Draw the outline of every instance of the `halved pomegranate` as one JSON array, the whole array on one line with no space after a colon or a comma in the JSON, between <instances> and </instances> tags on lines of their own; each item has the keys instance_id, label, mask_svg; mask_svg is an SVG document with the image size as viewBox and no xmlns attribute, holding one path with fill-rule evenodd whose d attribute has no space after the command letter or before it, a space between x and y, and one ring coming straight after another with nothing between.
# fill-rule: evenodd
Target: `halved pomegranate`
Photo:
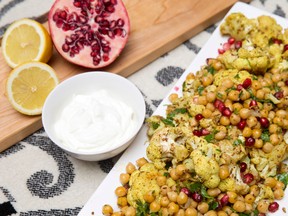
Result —
<instances>
[{"instance_id":1,"label":"halved pomegranate","mask_svg":"<svg viewBox=\"0 0 288 216\"><path fill-rule=\"evenodd\" d=\"M56 0L51 9L50 10L48 20L50 33L55 46L58 51L64 58L73 63L79 65L89 68L98 68L106 66L113 62L117 58L127 42L130 26L129 18L125 6L121 0Z\"/></svg>"}]
</instances>

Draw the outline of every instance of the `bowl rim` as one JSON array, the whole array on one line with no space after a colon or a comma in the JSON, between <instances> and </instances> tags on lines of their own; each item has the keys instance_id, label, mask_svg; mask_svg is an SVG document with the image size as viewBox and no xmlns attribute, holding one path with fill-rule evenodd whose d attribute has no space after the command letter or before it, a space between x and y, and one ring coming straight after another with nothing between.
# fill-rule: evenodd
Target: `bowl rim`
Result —
<instances>
[{"instance_id":1,"label":"bowl rim","mask_svg":"<svg viewBox=\"0 0 288 216\"><path fill-rule=\"evenodd\" d=\"M146 105L144 97L139 88L132 82L128 79L120 75L111 72L103 71L86 71L88 72L83 72L70 77L62 81L51 91L47 97L43 106L42 113L42 123L44 130L51 141L59 147L68 152L74 154L86 156L90 156L98 154L105 154L113 151L129 143L128 147L131 142L136 136L139 132L144 123L146 112ZM141 103L141 108L139 108L141 116L137 116L137 121L136 126L130 136L121 142L113 146L109 146L105 149L99 150L96 149L88 151L83 151L67 147L60 142L59 144L54 138L56 136L48 129L47 131L47 124L46 118L50 118L47 115L46 109L51 99L55 97L55 94L62 89L65 88L64 86L76 79L79 79L79 77L89 77L94 75L103 76L111 76L115 78L123 80L126 84L124 85L129 85L133 90L134 88L135 93L139 95L139 100Z\"/></svg>"}]
</instances>

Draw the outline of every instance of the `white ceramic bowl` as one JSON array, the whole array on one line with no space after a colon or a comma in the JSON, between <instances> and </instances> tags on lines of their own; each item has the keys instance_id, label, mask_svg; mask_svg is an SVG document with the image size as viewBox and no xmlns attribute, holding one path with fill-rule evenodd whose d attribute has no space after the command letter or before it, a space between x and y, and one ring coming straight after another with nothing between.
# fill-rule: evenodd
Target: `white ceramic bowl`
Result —
<instances>
[{"instance_id":1,"label":"white ceramic bowl","mask_svg":"<svg viewBox=\"0 0 288 216\"><path fill-rule=\"evenodd\" d=\"M42 112L42 121L44 129L50 139L57 145L73 157L84 160L91 161L97 161L110 158L120 153L128 147L130 143L131 143L142 126L144 121L146 109L144 99L141 93L137 87L127 79L119 75L107 72L94 71L96 72L88 72L76 75L63 81L49 94L45 102ZM55 123L59 117L65 106L67 106L75 94L87 94L103 89L108 91L119 100L125 103L133 109L136 116L137 121L130 136L123 141L112 146L108 146L105 150L94 149L89 152L71 148L60 141L55 130Z\"/></svg>"}]
</instances>

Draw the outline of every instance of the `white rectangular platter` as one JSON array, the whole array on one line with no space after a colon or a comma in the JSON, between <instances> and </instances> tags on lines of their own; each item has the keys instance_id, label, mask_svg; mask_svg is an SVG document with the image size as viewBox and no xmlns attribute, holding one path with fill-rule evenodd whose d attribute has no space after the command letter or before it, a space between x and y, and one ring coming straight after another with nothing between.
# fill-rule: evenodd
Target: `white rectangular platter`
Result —
<instances>
[{"instance_id":1,"label":"white rectangular platter","mask_svg":"<svg viewBox=\"0 0 288 216\"><path fill-rule=\"evenodd\" d=\"M115 209L117 209L117 199L114 192L115 188L121 185L119 179L121 173L125 172L125 168L128 162L134 163L139 158L146 157L147 139L146 133L147 129L144 125L141 130L131 145L123 154L116 164L85 205L78 215L81 216L87 216L91 215L100 216L102 215L102 206L105 204L110 204ZM222 43L228 39L220 35L219 26L214 32L211 37L203 47L196 57L177 82L175 86L162 102L154 113L154 115L165 115L166 108L165 104L169 104L168 95L175 93L181 94L182 85L188 73L198 71L202 65L205 65L206 58L216 57L218 54L218 49ZM276 19L277 23L281 25L284 28L288 28L288 20L256 8L244 3L238 2L229 11L226 16L234 12L241 12L249 18L255 18L261 15L268 15ZM278 202L280 206L277 212L269 215L278 216L287 215L282 210L283 207L288 207L288 195L286 190L285 198Z\"/></svg>"}]
</instances>

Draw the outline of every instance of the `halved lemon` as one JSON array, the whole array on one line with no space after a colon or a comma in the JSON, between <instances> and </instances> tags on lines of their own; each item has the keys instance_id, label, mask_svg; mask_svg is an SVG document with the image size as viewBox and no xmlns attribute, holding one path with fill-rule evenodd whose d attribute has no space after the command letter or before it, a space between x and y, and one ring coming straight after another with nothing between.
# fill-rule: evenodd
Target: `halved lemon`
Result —
<instances>
[{"instance_id":1,"label":"halved lemon","mask_svg":"<svg viewBox=\"0 0 288 216\"><path fill-rule=\"evenodd\" d=\"M18 111L24 114L29 115L38 115L42 113L42 108L47 97L52 90L58 85L59 81L55 72L53 68L48 65L44 63L38 62L29 62L20 65L12 70L8 77L6 84L6 93L9 100L13 107Z\"/></svg>"},{"instance_id":2,"label":"halved lemon","mask_svg":"<svg viewBox=\"0 0 288 216\"><path fill-rule=\"evenodd\" d=\"M2 49L3 55L7 63L10 67L14 68L18 65L25 62L32 61L48 62L52 55L53 47L52 41L50 36L48 32L42 24L35 21L31 19L24 18L14 22L8 27L3 36L2 43Z\"/></svg>"}]
</instances>

